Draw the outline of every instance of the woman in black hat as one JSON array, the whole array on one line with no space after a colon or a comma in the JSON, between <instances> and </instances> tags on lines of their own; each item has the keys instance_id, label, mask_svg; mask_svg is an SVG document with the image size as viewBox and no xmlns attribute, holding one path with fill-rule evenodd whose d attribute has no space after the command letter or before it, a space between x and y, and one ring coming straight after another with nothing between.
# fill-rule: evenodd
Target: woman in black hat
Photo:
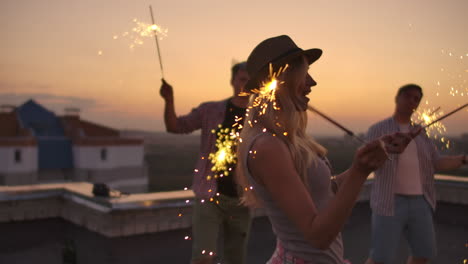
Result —
<instances>
[{"instance_id":1,"label":"woman in black hat","mask_svg":"<svg viewBox=\"0 0 468 264\"><path fill-rule=\"evenodd\" d=\"M308 94L316 83L308 72L309 66L323 54L320 49L301 50L288 36L279 36L262 41L252 52L247 60L247 68L250 78L246 88L252 92L251 102L244 123L238 156L239 163L238 180L244 190L242 199L244 203L251 206L260 205L264 207L277 237L277 248L268 263L343 263L343 246L340 232L349 216L367 176L388 158L382 141L378 140L369 143L357 150L351 168L337 177L332 177L324 148L306 135ZM276 89L272 85L267 91L260 89L272 76L276 76Z\"/></svg>"}]
</instances>

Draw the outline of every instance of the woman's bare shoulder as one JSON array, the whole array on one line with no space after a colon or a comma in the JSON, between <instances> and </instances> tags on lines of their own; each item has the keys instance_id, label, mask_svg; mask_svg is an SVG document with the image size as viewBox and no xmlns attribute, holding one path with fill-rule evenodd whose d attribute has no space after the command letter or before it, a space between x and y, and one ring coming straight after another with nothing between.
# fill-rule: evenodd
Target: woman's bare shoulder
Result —
<instances>
[{"instance_id":1,"label":"woman's bare shoulder","mask_svg":"<svg viewBox=\"0 0 468 264\"><path fill-rule=\"evenodd\" d=\"M286 160L291 159L290 153L285 141L273 135L268 133L264 133L264 135L259 136L253 143L251 148L249 152L249 161L255 160L255 163L248 162L255 167L262 167L265 165L274 166L274 164L271 164L277 162L282 163Z\"/></svg>"},{"instance_id":2,"label":"woman's bare shoulder","mask_svg":"<svg viewBox=\"0 0 468 264\"><path fill-rule=\"evenodd\" d=\"M271 151L280 150L287 150L287 147L285 142L276 136L274 136L270 133L263 133L262 135L258 136L252 146L251 150L253 151L257 150L262 152L266 154Z\"/></svg>"}]
</instances>

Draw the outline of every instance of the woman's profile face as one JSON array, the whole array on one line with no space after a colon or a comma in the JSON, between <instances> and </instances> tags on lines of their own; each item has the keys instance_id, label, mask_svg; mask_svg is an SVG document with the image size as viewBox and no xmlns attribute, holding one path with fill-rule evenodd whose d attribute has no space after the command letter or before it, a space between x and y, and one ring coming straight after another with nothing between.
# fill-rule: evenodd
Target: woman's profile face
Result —
<instances>
[{"instance_id":1,"label":"woman's profile face","mask_svg":"<svg viewBox=\"0 0 468 264\"><path fill-rule=\"evenodd\" d=\"M302 67L301 68L298 72L297 78L299 78L298 83L298 84L295 95L295 102L299 109L297 109L301 111L305 111L307 110L307 106L310 99L306 96L311 92L311 87L316 85L318 83L316 83L308 72L309 67L308 64L306 57L303 57L303 64L298 67Z\"/></svg>"}]
</instances>

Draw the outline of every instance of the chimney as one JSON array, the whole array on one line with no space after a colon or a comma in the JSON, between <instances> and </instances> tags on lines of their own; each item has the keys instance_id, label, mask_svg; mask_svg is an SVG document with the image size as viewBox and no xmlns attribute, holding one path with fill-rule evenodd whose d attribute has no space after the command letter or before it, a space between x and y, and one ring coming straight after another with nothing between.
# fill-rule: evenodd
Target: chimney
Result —
<instances>
[{"instance_id":1,"label":"chimney","mask_svg":"<svg viewBox=\"0 0 468 264\"><path fill-rule=\"evenodd\" d=\"M16 106L12 105L11 105L4 104L0 105L0 113L11 113L15 111L16 110Z\"/></svg>"},{"instance_id":2,"label":"chimney","mask_svg":"<svg viewBox=\"0 0 468 264\"><path fill-rule=\"evenodd\" d=\"M79 119L80 111L80 109L75 107L66 107L64 110L65 114L63 115L67 118L74 118Z\"/></svg>"}]
</instances>

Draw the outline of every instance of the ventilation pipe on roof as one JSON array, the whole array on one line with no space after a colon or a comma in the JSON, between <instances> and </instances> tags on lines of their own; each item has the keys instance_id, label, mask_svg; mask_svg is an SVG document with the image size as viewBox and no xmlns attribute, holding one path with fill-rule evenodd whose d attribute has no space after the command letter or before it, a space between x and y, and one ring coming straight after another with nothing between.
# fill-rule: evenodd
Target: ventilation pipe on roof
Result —
<instances>
[{"instance_id":1,"label":"ventilation pipe on roof","mask_svg":"<svg viewBox=\"0 0 468 264\"><path fill-rule=\"evenodd\" d=\"M0 113L10 113L15 111L16 107L17 106L11 105L4 104L0 105Z\"/></svg>"},{"instance_id":2,"label":"ventilation pipe on roof","mask_svg":"<svg viewBox=\"0 0 468 264\"><path fill-rule=\"evenodd\" d=\"M68 107L64 109L65 115L66 116L75 117L79 117L80 113L80 109L75 107Z\"/></svg>"}]
</instances>

